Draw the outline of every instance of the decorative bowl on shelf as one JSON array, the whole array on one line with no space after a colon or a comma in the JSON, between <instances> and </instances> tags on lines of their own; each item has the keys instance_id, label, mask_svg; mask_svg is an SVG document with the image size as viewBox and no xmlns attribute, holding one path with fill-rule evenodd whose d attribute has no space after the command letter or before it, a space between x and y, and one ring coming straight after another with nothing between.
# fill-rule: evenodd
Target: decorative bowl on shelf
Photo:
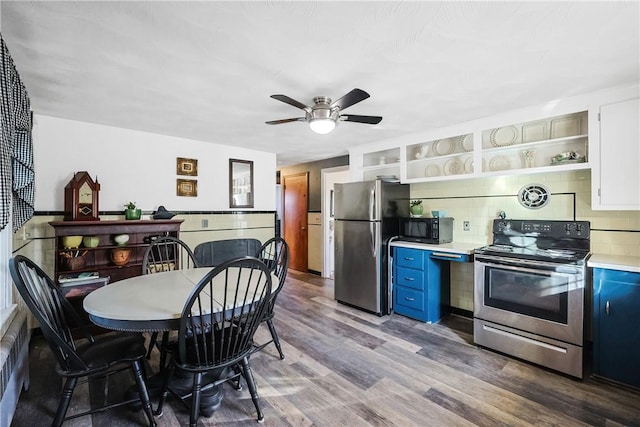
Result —
<instances>
[{"instance_id":1,"label":"decorative bowl on shelf","mask_svg":"<svg viewBox=\"0 0 640 427\"><path fill-rule=\"evenodd\" d=\"M165 207L161 205L153 215L153 219L170 219L177 214L174 213L169 211L167 211Z\"/></svg>"},{"instance_id":2,"label":"decorative bowl on shelf","mask_svg":"<svg viewBox=\"0 0 640 427\"><path fill-rule=\"evenodd\" d=\"M82 240L84 246L88 248L94 248L98 246L100 240L99 236L84 236Z\"/></svg>"},{"instance_id":3,"label":"decorative bowl on shelf","mask_svg":"<svg viewBox=\"0 0 640 427\"><path fill-rule=\"evenodd\" d=\"M127 264L129 260L131 252L131 248L114 248L111 252L111 259L115 265L120 266Z\"/></svg>"},{"instance_id":4,"label":"decorative bowl on shelf","mask_svg":"<svg viewBox=\"0 0 640 427\"><path fill-rule=\"evenodd\" d=\"M432 210L431 213L433 218L442 218L446 217L447 213L446 211L442 210Z\"/></svg>"},{"instance_id":5,"label":"decorative bowl on shelf","mask_svg":"<svg viewBox=\"0 0 640 427\"><path fill-rule=\"evenodd\" d=\"M120 234L115 236L114 235L114 240L117 245L122 246L126 244L129 240L129 235L127 234Z\"/></svg>"},{"instance_id":6,"label":"decorative bowl on shelf","mask_svg":"<svg viewBox=\"0 0 640 427\"><path fill-rule=\"evenodd\" d=\"M83 236L63 236L62 239L62 243L64 248L75 248L79 247L83 240Z\"/></svg>"}]
</instances>

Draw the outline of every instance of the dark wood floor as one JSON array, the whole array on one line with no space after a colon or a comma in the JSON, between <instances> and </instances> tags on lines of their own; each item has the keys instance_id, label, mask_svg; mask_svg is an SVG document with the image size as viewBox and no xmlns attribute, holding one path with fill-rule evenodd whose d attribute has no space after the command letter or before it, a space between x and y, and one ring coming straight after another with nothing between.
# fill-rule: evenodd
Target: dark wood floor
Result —
<instances>
[{"instance_id":1,"label":"dark wood floor","mask_svg":"<svg viewBox=\"0 0 640 427\"><path fill-rule=\"evenodd\" d=\"M464 317L450 316L438 324L425 324L397 315L377 317L336 303L333 298L333 283L315 276L291 271L284 289L278 300L275 322L287 359L280 361L273 345L252 357L251 362L258 386L267 426L460 426L467 425L490 426L590 426L640 425L640 393L587 377L580 381L474 346L472 340L472 322ZM20 399L13 426L43 426L49 424L56 405L61 382L54 373L54 360L41 337L33 337L30 361L31 387ZM247 391L237 392L225 384L225 397L221 408L209 418L200 417L199 425L255 425L255 412ZM129 426L145 422L142 413L119 409L70 421L64 426ZM176 426L188 424L188 413L171 399L158 421L159 426ZM71 412L87 407L89 401L101 397L92 395L93 388L85 387L75 397ZM110 386L110 393L117 394L130 383L125 379ZM260 327L257 341L268 339L268 329ZM151 360L151 370L158 361Z\"/></svg>"}]
</instances>

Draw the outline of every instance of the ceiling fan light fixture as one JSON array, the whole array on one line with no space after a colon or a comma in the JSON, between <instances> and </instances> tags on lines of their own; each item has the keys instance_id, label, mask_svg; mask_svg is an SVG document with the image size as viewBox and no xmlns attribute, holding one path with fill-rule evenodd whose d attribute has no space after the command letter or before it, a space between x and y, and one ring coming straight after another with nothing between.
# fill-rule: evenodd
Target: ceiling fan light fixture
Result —
<instances>
[{"instance_id":1,"label":"ceiling fan light fixture","mask_svg":"<svg viewBox=\"0 0 640 427\"><path fill-rule=\"evenodd\" d=\"M341 115L341 111L357 103L369 98L369 94L362 90L356 88L351 91L333 103L331 98L324 96L318 96L313 98L314 102L313 106L308 106L294 99L282 94L277 94L271 95L271 98L285 103L305 111L305 117L299 117L264 122L269 125L275 125L299 121L303 121L308 123L313 132L320 134L328 134L336 127L338 120L342 121L376 125L383 119L379 116L351 115Z\"/></svg>"},{"instance_id":2,"label":"ceiling fan light fixture","mask_svg":"<svg viewBox=\"0 0 640 427\"><path fill-rule=\"evenodd\" d=\"M336 126L336 122L331 118L319 118L315 119L311 119L309 123L311 130L318 134L326 134L331 132Z\"/></svg>"}]
</instances>

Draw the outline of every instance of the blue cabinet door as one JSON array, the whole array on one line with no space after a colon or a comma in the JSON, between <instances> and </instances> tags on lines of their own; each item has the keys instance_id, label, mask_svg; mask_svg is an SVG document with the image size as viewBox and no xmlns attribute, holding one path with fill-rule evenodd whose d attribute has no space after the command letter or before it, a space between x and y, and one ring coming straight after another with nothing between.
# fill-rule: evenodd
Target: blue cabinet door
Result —
<instances>
[{"instance_id":1,"label":"blue cabinet door","mask_svg":"<svg viewBox=\"0 0 640 427\"><path fill-rule=\"evenodd\" d=\"M394 260L398 266L411 268L421 270L423 269L423 260L425 255L423 250L407 248L395 248L395 255Z\"/></svg>"},{"instance_id":2,"label":"blue cabinet door","mask_svg":"<svg viewBox=\"0 0 640 427\"><path fill-rule=\"evenodd\" d=\"M425 288L424 271L421 269L415 269L397 266L395 273L396 285L399 287L403 287L412 288L421 291L425 292Z\"/></svg>"},{"instance_id":3,"label":"blue cabinet door","mask_svg":"<svg viewBox=\"0 0 640 427\"><path fill-rule=\"evenodd\" d=\"M594 269L594 373L600 376L640 388L640 273L623 272L614 270L600 269Z\"/></svg>"},{"instance_id":4,"label":"blue cabinet door","mask_svg":"<svg viewBox=\"0 0 640 427\"><path fill-rule=\"evenodd\" d=\"M401 314L420 320L427 321L427 314L425 304L425 293L417 290L400 286L396 288L396 296L395 301L397 306L395 311Z\"/></svg>"}]
</instances>

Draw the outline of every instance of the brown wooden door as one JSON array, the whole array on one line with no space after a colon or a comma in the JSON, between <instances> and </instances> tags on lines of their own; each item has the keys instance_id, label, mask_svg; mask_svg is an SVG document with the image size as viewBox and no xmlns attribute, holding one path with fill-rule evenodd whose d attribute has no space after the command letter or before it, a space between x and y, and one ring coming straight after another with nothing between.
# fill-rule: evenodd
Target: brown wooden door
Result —
<instances>
[{"instance_id":1,"label":"brown wooden door","mask_svg":"<svg viewBox=\"0 0 640 427\"><path fill-rule=\"evenodd\" d=\"M308 173L304 173L285 176L283 178L284 189L283 234L285 240L289 246L289 268L300 271L307 272L308 268L308 220L307 216L308 208Z\"/></svg>"}]
</instances>

